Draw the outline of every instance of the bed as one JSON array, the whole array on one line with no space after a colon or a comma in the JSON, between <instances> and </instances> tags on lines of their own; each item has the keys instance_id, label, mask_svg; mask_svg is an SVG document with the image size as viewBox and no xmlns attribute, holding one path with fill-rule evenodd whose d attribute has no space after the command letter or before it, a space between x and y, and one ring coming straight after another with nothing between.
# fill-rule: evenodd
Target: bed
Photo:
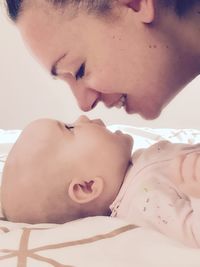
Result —
<instances>
[{"instance_id":1,"label":"bed","mask_svg":"<svg viewBox=\"0 0 200 267\"><path fill-rule=\"evenodd\" d=\"M157 232L145 228L137 227L117 218L103 217L91 217L67 223L61 225L55 224L40 224L34 225L8 222L3 217L0 206L0 267L46 267L50 266L61 267L133 267L200 267L200 249L189 248L178 242L170 239ZM141 128L124 125L112 125L108 127L113 131L118 129L131 134L134 138L134 150L143 147L147 147L157 141L165 139L174 142L180 142L195 143L200 142L200 130L190 129L159 129ZM17 139L21 130L12 130L10 131L0 130L0 177L1 177L3 166L7 156L13 144Z\"/></svg>"}]
</instances>

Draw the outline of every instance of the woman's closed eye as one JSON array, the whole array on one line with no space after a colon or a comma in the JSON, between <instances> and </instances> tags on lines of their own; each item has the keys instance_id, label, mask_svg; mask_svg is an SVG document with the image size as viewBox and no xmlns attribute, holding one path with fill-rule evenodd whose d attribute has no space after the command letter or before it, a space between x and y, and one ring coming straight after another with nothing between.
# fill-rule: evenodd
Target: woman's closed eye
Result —
<instances>
[{"instance_id":1,"label":"woman's closed eye","mask_svg":"<svg viewBox=\"0 0 200 267\"><path fill-rule=\"evenodd\" d=\"M81 64L80 68L78 70L75 75L75 79L78 80L82 78L83 78L83 77L85 74L85 63Z\"/></svg>"}]
</instances>

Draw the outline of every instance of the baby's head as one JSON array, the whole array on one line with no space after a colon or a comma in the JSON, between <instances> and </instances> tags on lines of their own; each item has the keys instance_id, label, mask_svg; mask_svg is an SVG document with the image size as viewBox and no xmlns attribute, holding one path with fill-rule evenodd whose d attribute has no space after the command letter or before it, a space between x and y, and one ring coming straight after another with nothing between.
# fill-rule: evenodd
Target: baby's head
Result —
<instances>
[{"instance_id":1,"label":"baby's head","mask_svg":"<svg viewBox=\"0 0 200 267\"><path fill-rule=\"evenodd\" d=\"M120 188L131 160L132 143L133 142L131 137L118 131L114 133L108 131L101 120L89 120L86 116L81 116L74 124L70 125L54 120L48 119L42 119L32 122L25 128L9 154L3 171L2 188L2 205L4 214L8 220L16 222L39 223L46 222L61 223L88 216L105 215L109 214L109 206L116 196Z\"/></svg>"}]
</instances>

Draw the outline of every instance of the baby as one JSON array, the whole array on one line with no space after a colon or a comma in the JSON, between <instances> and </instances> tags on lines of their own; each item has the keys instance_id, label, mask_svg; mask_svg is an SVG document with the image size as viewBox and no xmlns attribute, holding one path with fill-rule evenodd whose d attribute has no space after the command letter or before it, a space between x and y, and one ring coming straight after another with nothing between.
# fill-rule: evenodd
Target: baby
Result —
<instances>
[{"instance_id":1,"label":"baby","mask_svg":"<svg viewBox=\"0 0 200 267\"><path fill-rule=\"evenodd\" d=\"M124 219L138 226L150 227L191 246L200 246L200 185L200 145L178 144L173 144L167 141L162 141L151 146L147 149L138 150L132 155L133 141L132 137L119 131L113 133L109 131L101 120L90 120L82 115L75 123L70 125L49 119L40 119L29 124L24 130L10 152L4 167L2 185L2 201L3 213L8 220L15 222L40 223L46 222L61 223L89 216L108 215Z\"/></svg>"}]
</instances>

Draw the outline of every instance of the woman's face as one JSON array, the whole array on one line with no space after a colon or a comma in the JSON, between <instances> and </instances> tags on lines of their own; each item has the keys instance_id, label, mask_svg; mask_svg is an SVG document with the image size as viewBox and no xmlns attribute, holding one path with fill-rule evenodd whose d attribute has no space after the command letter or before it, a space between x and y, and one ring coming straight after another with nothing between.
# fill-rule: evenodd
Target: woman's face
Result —
<instances>
[{"instance_id":1,"label":"woman's face","mask_svg":"<svg viewBox=\"0 0 200 267\"><path fill-rule=\"evenodd\" d=\"M171 61L175 59L177 52L173 54L173 48L169 49L170 43L162 41L162 36L159 35L154 27L142 22L137 12L125 5L120 5L112 11L114 18L111 20L100 18L82 11L74 16L69 16L71 10L69 6L65 13L44 2L42 6L38 4L30 5L21 15L17 23L17 25L25 42L42 65L46 68L48 72L57 76L57 78L64 80L70 87L80 107L84 111L88 111L96 106L100 100L109 108L114 107L124 107L127 113L137 113L145 118L152 119L158 116L162 109L179 90L179 79L171 66ZM176 60L177 67L180 62Z\"/></svg>"}]
</instances>

